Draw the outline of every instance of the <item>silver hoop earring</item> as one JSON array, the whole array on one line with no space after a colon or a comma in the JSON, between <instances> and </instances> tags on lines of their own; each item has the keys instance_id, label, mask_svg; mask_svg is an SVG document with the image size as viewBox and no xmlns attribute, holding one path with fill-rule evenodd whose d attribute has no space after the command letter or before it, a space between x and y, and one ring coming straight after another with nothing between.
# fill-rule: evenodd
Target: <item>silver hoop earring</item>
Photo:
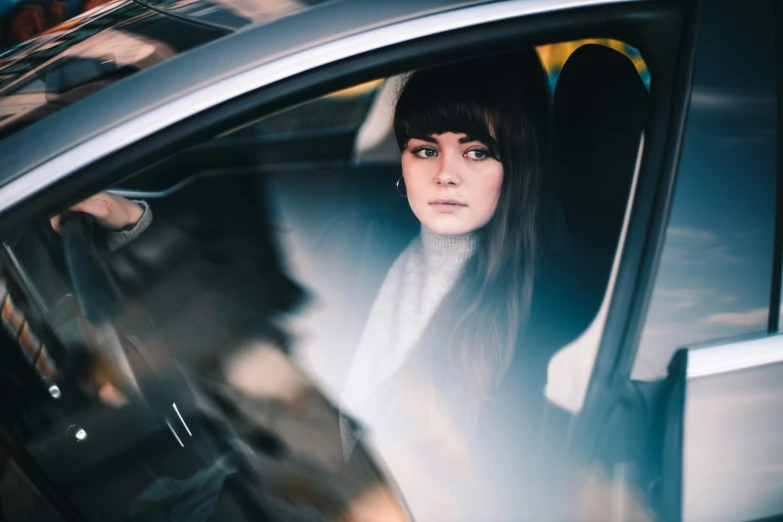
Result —
<instances>
[{"instance_id":1,"label":"silver hoop earring","mask_svg":"<svg viewBox=\"0 0 783 522\"><path fill-rule=\"evenodd\" d=\"M396 184L397 190L399 195L404 198L407 198L407 190L405 194L402 193L400 189L400 182L403 181L403 187L405 186L404 183L404 179L402 175L397 181Z\"/></svg>"}]
</instances>

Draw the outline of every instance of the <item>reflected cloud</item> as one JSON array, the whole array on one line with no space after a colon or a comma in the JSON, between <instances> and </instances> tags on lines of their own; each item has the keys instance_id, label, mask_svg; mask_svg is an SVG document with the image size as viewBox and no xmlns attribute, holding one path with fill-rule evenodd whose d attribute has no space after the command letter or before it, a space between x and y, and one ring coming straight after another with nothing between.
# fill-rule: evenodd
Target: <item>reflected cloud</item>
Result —
<instances>
[{"instance_id":1,"label":"reflected cloud","mask_svg":"<svg viewBox=\"0 0 783 522\"><path fill-rule=\"evenodd\" d=\"M727 244L721 241L718 235L708 230L690 227L675 227L668 228L666 240L666 247L663 254L665 262L680 265L711 264L738 264L742 259L730 253Z\"/></svg>"},{"instance_id":2,"label":"reflected cloud","mask_svg":"<svg viewBox=\"0 0 783 522\"><path fill-rule=\"evenodd\" d=\"M655 289L655 296L658 298L663 298L672 300L671 306L679 309L690 308L696 305L702 299L703 299L706 293L705 289L695 289Z\"/></svg>"},{"instance_id":3,"label":"reflected cloud","mask_svg":"<svg viewBox=\"0 0 783 522\"><path fill-rule=\"evenodd\" d=\"M717 240L717 235L707 230L692 227L680 226L670 226L666 233L667 239L676 240L688 240L706 242L713 242Z\"/></svg>"},{"instance_id":4,"label":"reflected cloud","mask_svg":"<svg viewBox=\"0 0 783 522\"><path fill-rule=\"evenodd\" d=\"M692 108L700 110L739 112L745 114L749 113L774 114L776 103L774 91L757 89L734 89L706 88L702 87L693 89L690 102Z\"/></svg>"},{"instance_id":5,"label":"reflected cloud","mask_svg":"<svg viewBox=\"0 0 783 522\"><path fill-rule=\"evenodd\" d=\"M722 313L713 314L705 318L703 322L714 324L718 324L730 326L751 326L762 325L767 322L770 308L764 307L748 310L744 312Z\"/></svg>"},{"instance_id":6,"label":"reflected cloud","mask_svg":"<svg viewBox=\"0 0 783 522\"><path fill-rule=\"evenodd\" d=\"M776 128L772 124L757 127L759 128L744 128L741 133L736 132L730 135L721 135L717 140L721 145L730 146L744 146L767 142L776 140L777 136Z\"/></svg>"}]
</instances>

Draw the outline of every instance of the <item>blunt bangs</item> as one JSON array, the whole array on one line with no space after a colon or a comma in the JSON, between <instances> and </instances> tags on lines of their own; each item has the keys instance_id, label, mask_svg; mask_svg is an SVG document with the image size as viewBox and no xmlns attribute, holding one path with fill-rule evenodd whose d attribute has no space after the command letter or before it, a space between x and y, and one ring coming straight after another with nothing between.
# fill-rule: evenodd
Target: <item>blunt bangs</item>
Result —
<instances>
[{"instance_id":1,"label":"blunt bangs","mask_svg":"<svg viewBox=\"0 0 783 522\"><path fill-rule=\"evenodd\" d=\"M498 143L493 131L498 128L499 119L490 87L480 74L469 74L470 67L466 67L464 75L462 68L448 66L414 72L408 79L404 86L396 107L394 119L394 132L400 151L404 150L411 138L423 138L448 132L463 133L489 147L493 154L498 155Z\"/></svg>"}]
</instances>

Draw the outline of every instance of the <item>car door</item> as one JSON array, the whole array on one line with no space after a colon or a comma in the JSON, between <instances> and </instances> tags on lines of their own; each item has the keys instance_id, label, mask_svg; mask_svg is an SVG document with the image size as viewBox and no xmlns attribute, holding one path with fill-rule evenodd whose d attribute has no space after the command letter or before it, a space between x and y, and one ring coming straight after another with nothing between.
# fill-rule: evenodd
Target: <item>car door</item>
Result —
<instances>
[{"instance_id":1,"label":"car door","mask_svg":"<svg viewBox=\"0 0 783 522\"><path fill-rule=\"evenodd\" d=\"M606 444L617 446L606 451L617 481L635 484L651 492L651 504L664 520L771 520L782 514L780 464L783 453L777 434L781 424L780 378L782 353L779 335L780 285L779 70L765 64L780 63L779 4L757 3L752 10L739 9L731 2L705 2L701 12L687 126L668 225L653 290L637 350L627 350L628 359L616 361L632 379L625 393L626 404L605 426Z\"/></svg>"},{"instance_id":2,"label":"car door","mask_svg":"<svg viewBox=\"0 0 783 522\"><path fill-rule=\"evenodd\" d=\"M648 284L656 256L652 238L662 236L665 211L670 197L690 79L694 14L691 5L623 3L592 6L590 1L551 5L520 2L466 6L428 15L418 12L377 25L359 5L347 2L331 16L367 16L351 36L314 34L288 48L271 37L290 37L300 20L292 17L262 31L252 30L220 40L202 50L124 80L16 134L0 147L25 149L9 158L0 190L7 255L4 263L15 282L21 281L30 302L30 285L24 285L26 268L15 251L33 224L40 225L42 218L101 188L123 186L123 180L206 140L225 135L258 119L339 89L438 63L442 60L485 53L499 46L520 47L546 44L587 35L614 36L635 46L650 66L650 103L643 144L636 152L630 194L623 196L622 233L612 246L611 269L600 310L587 333L563 354L577 353L578 358L563 357L567 364L551 368L547 376L548 419L556 419L557 441L564 437L579 458L576 467L590 468L597 443L590 430L613 405L616 397L591 391L582 409L585 391L598 389L595 383L605 377L604 355L621 352L620 325L636 319L644 300L632 301L639 287ZM86 469L102 469L100 459L88 451L95 430L70 420L60 441L54 429L37 432L34 445L19 435L9 438L17 454L44 468L43 477L51 491L70 490L66 498L78 498L76 512L90 508L89 492L69 489L69 467L84 464ZM188 390L188 380L178 380L173 372L148 389L152 413L162 445L164 435L175 451L189 443L191 412L182 412L163 398ZM533 520L553 506L578 514L582 508L573 498L571 480L552 484L543 501L520 514ZM52 136L32 155L26 140L45 127L52 128L70 121L77 136ZM326 184L323 192L315 182L305 186L323 201L336 187ZM138 90L149 82L161 87L160 100ZM295 194L302 179L276 173ZM58 406L48 380L43 404ZM127 349L115 342L111 355L121 362ZM557 468L556 459L547 451L540 467ZM45 302L37 314L45 317L56 308ZM251 195L239 183L233 187L238 198ZM122 97L126 105L106 110L115 97ZM261 48L270 54L255 59L249 49ZM567 394L558 394L563 382L576 384ZM304 13L301 19L313 23L321 13ZM92 484L113 482L95 472ZM203 63L209 63L215 78L207 76ZM144 189L129 180L125 190ZM429 490L422 487L414 493L427 497ZM123 367L124 377L131 381L134 374ZM504 442L513 444L513 433L507 433ZM78 121L72 120L80 111L88 112ZM59 414L69 417L77 414L63 409ZM306 211L300 201L294 211ZM84 265L95 260L86 255ZM193 366L182 357L183 366ZM320 225L316 218L308 226Z\"/></svg>"}]
</instances>

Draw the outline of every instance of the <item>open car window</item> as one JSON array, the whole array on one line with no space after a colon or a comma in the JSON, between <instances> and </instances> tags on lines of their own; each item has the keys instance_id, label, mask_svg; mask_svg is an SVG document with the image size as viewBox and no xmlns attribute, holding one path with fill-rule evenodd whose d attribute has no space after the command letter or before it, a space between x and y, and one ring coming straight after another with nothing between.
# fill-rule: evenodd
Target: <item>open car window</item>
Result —
<instances>
[{"instance_id":1,"label":"open car window","mask_svg":"<svg viewBox=\"0 0 783 522\"><path fill-rule=\"evenodd\" d=\"M590 376L598 340L589 337L607 295L632 192L647 107L647 72L637 52L618 42L571 42L524 51L530 71L545 86L535 101L551 113L553 164L547 165L542 191L542 258L530 311L504 378L471 423L460 416L461 405L432 381L410 381L382 390L387 400L375 410L383 419L350 408L346 388L376 297L397 257L420 235L420 226L399 186L401 156L390 125L396 94L406 75L373 80L295 106L178 152L143 169L110 191L145 203L152 215L150 227L115 249L112 234L89 219L71 219L59 234L43 221L4 245L6 270L3 324L19 350L2 356L20 374L8 389L26 390L17 422L28 452L72 504L90 519L148 520L165 513L178 513L183 519L256 520L263 514L274 520L348 519L369 511L379 519L472 520L491 511L506 519L520 512L546 514L561 476L554 465L573 416L561 383ZM552 362L578 344L587 354L553 369ZM438 377L443 369L433 364L424 373ZM393 369L393 362L371 359L372 364Z\"/></svg>"}]
</instances>

